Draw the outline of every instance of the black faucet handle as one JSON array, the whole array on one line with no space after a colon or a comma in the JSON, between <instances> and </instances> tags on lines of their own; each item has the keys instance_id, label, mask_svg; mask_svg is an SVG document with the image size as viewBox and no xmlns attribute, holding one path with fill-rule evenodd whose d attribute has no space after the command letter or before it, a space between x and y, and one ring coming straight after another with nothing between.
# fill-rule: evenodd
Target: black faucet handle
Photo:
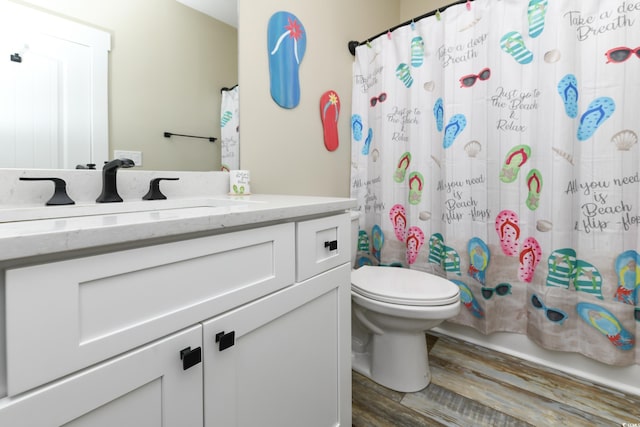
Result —
<instances>
[{"instance_id":1,"label":"black faucet handle","mask_svg":"<svg viewBox=\"0 0 640 427\"><path fill-rule=\"evenodd\" d=\"M88 169L95 170L96 168L96 164L92 163L88 163L85 165L79 164L74 168L79 169Z\"/></svg>"},{"instance_id":2,"label":"black faucet handle","mask_svg":"<svg viewBox=\"0 0 640 427\"><path fill-rule=\"evenodd\" d=\"M161 177L163 178L155 178L150 181L150 186L149 190L146 195L141 199L146 200L164 200L168 198L161 192L159 187L160 181L165 180L173 180L171 181L179 180L179 178L167 178Z\"/></svg>"},{"instance_id":3,"label":"black faucet handle","mask_svg":"<svg viewBox=\"0 0 640 427\"><path fill-rule=\"evenodd\" d=\"M59 178L47 177L20 177L19 179L22 181L52 181L54 184L54 194L46 204L47 205L70 205L75 203L68 195L66 191L66 183L63 179Z\"/></svg>"}]
</instances>

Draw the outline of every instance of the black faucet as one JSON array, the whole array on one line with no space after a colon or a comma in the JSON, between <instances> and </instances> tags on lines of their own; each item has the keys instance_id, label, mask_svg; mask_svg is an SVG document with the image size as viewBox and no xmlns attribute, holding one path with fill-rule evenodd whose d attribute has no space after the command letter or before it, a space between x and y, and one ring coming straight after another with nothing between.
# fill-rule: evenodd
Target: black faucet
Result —
<instances>
[{"instance_id":1,"label":"black faucet","mask_svg":"<svg viewBox=\"0 0 640 427\"><path fill-rule=\"evenodd\" d=\"M115 159L109 162L105 162L102 174L103 178L102 183L102 192L96 200L97 203L101 203L122 202L123 200L119 195L117 190L116 177L117 170L120 168L129 168L135 166L135 163L129 159L124 158L120 159Z\"/></svg>"}]
</instances>

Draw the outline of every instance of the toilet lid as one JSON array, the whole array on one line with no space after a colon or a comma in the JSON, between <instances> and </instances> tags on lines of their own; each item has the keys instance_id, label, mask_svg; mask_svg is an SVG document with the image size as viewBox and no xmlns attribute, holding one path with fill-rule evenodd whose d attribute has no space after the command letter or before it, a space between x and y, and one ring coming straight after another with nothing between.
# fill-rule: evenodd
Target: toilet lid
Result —
<instances>
[{"instance_id":1,"label":"toilet lid","mask_svg":"<svg viewBox=\"0 0 640 427\"><path fill-rule=\"evenodd\" d=\"M421 271L394 267L364 266L351 272L352 290L361 295L378 301L395 304L418 306L440 306L454 303L459 300L459 287L452 282L441 277Z\"/></svg>"}]
</instances>

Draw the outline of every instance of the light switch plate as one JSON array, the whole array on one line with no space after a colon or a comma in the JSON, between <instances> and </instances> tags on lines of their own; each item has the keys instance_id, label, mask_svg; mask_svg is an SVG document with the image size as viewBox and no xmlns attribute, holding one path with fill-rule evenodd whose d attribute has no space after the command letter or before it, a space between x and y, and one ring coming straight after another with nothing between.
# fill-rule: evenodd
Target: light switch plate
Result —
<instances>
[{"instance_id":1,"label":"light switch plate","mask_svg":"<svg viewBox=\"0 0 640 427\"><path fill-rule=\"evenodd\" d=\"M140 151L132 151L118 150L114 150L114 158L119 158L117 159L126 158L131 160L135 162L135 166L142 166L142 152Z\"/></svg>"}]
</instances>

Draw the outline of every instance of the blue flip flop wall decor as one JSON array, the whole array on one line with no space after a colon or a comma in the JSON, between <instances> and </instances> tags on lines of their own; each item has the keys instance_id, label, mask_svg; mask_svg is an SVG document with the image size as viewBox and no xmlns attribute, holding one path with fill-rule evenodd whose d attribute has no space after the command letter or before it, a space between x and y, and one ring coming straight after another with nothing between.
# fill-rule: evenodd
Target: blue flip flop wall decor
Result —
<instances>
[{"instance_id":1,"label":"blue flip flop wall decor","mask_svg":"<svg viewBox=\"0 0 640 427\"><path fill-rule=\"evenodd\" d=\"M299 67L306 51L306 31L300 20L290 12L280 11L271 16L268 25L267 50L268 48L270 80L270 92L273 99L279 106L289 109L296 107L300 101Z\"/></svg>"}]
</instances>

